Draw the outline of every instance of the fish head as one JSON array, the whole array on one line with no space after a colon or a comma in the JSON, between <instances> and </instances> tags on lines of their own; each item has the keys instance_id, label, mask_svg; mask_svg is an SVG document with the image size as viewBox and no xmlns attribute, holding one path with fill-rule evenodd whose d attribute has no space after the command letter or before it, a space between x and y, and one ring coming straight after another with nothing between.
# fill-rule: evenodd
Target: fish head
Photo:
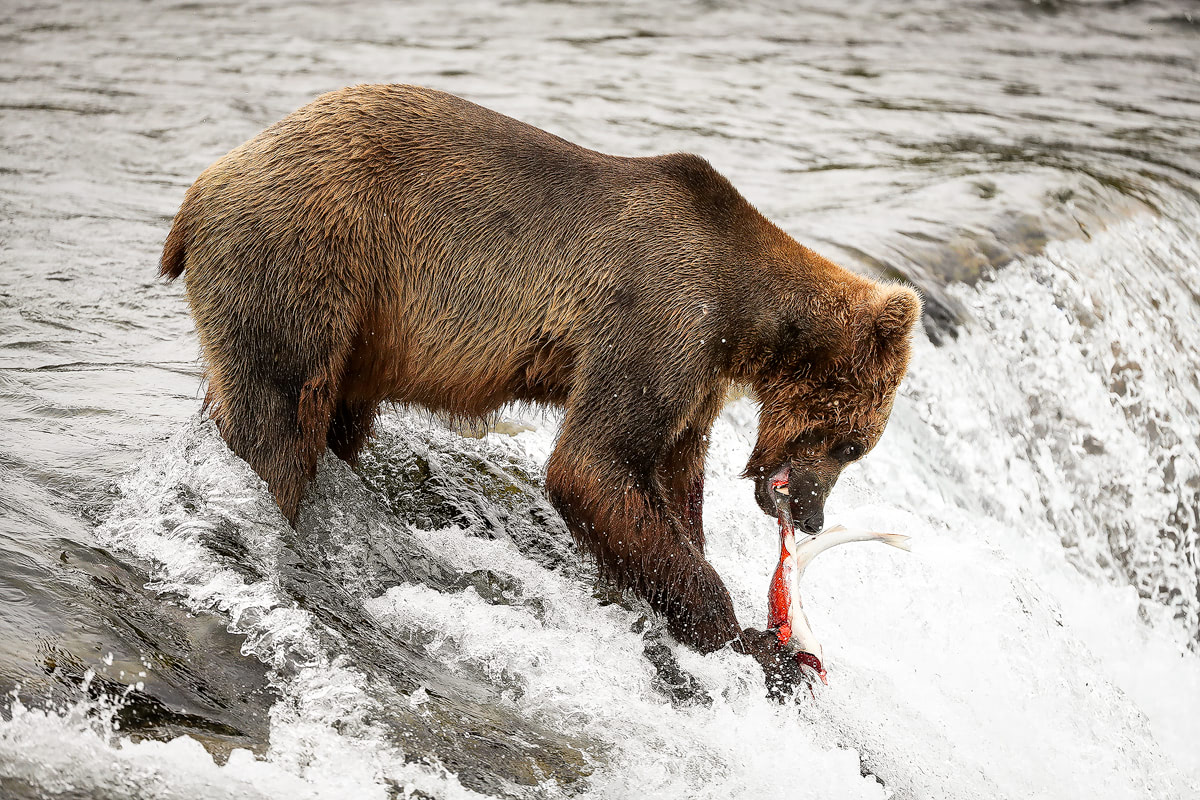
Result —
<instances>
[{"instance_id":1,"label":"fish head","mask_svg":"<svg viewBox=\"0 0 1200 800\"><path fill-rule=\"evenodd\" d=\"M823 684L828 685L827 673L820 658L814 654L806 651L802 651L796 654L796 659L799 664L815 673L817 677L821 680Z\"/></svg>"}]
</instances>

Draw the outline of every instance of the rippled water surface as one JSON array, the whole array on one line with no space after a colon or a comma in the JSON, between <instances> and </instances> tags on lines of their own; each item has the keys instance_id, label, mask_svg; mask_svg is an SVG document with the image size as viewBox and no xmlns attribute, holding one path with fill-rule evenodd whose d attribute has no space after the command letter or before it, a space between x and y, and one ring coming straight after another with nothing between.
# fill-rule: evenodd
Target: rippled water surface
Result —
<instances>
[{"instance_id":1,"label":"rippled water surface","mask_svg":"<svg viewBox=\"0 0 1200 800\"><path fill-rule=\"evenodd\" d=\"M0 10L0 683L0 795L18 797L680 797L1200 797L1200 256L1200 6L1185 2L923 2L902 3L6 3ZM407 82L448 90L606 153L700 152L793 236L859 271L913 281L927 295L927 322L886 438L830 498L830 520L913 535L911 556L861 545L823 557L806 578L806 608L825 641L832 686L790 707L767 702L756 666L728 652L704 658L674 645L642 608L598 584L540 491L557 417L512 409L485 438L463 437L423 414L392 410L358 471L328 458L295 532L286 526L258 480L197 414L202 393L197 345L180 287L154 279L160 247L186 187L207 164L318 93L359 82ZM777 539L738 474L755 435L755 407L745 399L730 404L713 432L705 513L712 561L728 583L743 624L761 624Z\"/></svg>"}]
</instances>

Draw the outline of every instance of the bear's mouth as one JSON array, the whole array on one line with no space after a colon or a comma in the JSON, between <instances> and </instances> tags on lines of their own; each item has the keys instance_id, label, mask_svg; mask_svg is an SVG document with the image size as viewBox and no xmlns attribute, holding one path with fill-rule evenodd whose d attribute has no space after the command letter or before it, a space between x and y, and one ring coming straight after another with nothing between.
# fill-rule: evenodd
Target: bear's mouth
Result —
<instances>
[{"instance_id":1,"label":"bear's mouth","mask_svg":"<svg viewBox=\"0 0 1200 800\"><path fill-rule=\"evenodd\" d=\"M784 462L773 471L764 476L756 478L754 482L754 495L756 503L764 514L781 522L790 520L789 483L791 476L790 462Z\"/></svg>"},{"instance_id":2,"label":"bear's mouth","mask_svg":"<svg viewBox=\"0 0 1200 800\"><path fill-rule=\"evenodd\" d=\"M780 515L790 515L790 494L789 490L790 466L785 463L770 477L771 496Z\"/></svg>"}]
</instances>

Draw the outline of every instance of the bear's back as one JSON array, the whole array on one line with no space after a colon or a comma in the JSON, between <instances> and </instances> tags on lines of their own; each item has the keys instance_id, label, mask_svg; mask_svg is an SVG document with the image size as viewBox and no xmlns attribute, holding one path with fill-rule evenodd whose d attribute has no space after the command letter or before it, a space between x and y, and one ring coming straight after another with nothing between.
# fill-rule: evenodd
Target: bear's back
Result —
<instances>
[{"instance_id":1,"label":"bear's back","mask_svg":"<svg viewBox=\"0 0 1200 800\"><path fill-rule=\"evenodd\" d=\"M176 223L188 231L188 282L194 305L219 318L225 295L283 308L309 306L336 287L356 304L351 316L406 356L396 381L435 385L440 395L466 383L510 386L519 363L552 351L554 364L574 361L573 353L591 351L597 338L636 340L639 328L688 328L697 308L714 307L719 297L741 297L775 244L792 242L758 214L706 160L686 153L639 158L602 154L446 93L412 86L366 85L331 92L289 115L213 164L191 188Z\"/></svg>"}]
</instances>

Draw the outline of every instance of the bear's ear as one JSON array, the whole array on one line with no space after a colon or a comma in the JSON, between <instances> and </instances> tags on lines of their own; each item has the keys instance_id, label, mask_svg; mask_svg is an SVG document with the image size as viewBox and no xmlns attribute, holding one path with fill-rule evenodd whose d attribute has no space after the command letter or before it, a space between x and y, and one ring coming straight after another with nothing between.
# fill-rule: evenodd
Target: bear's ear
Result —
<instances>
[{"instance_id":1,"label":"bear's ear","mask_svg":"<svg viewBox=\"0 0 1200 800\"><path fill-rule=\"evenodd\" d=\"M895 286L885 288L877 297L873 305L875 317L875 329L879 340L884 349L891 349L908 340L922 312L922 303L917 293L910 288Z\"/></svg>"}]
</instances>

